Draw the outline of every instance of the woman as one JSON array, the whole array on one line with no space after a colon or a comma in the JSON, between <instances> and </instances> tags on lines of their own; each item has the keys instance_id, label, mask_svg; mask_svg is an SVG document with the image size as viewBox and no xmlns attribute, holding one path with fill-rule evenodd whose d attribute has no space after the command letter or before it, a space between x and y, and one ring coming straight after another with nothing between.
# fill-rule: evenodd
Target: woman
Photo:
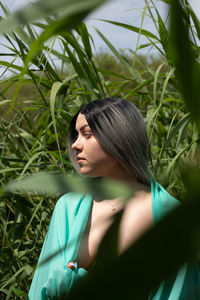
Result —
<instances>
[{"instance_id":1,"label":"woman","mask_svg":"<svg viewBox=\"0 0 200 300\"><path fill-rule=\"evenodd\" d=\"M131 102L118 98L105 98L91 102L83 107L74 117L71 123L69 135L69 146L70 158L76 170L82 175L92 177L103 177L126 182L133 185L137 193L125 204L118 199L100 199L94 198L90 195L71 193L66 194L60 198L55 208L40 257L39 263L56 252L59 253L46 263L36 269L29 295L29 299L58 299L67 294L77 279L86 274L90 266L94 263L98 248L103 237L113 221L113 215L123 208L119 232L119 244L118 253L120 254L148 229L174 207L178 205L178 201L167 193L160 185L150 178L147 167L148 163L148 145L143 118L138 110ZM186 267L180 271L174 279L173 286L170 282L170 290L167 282L163 282L157 291L151 294L148 298L154 300L181 299L184 292L185 280L188 271ZM196 278L199 270L195 269L191 275Z\"/></svg>"}]
</instances>

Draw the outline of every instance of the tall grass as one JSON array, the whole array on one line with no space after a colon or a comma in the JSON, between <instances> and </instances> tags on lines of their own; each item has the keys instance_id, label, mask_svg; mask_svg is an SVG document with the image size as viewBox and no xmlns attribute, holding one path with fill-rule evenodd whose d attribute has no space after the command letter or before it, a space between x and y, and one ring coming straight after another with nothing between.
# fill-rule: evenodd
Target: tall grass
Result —
<instances>
[{"instance_id":1,"label":"tall grass","mask_svg":"<svg viewBox=\"0 0 200 300\"><path fill-rule=\"evenodd\" d=\"M184 199L185 189L181 176L181 166L187 162L195 166L199 158L199 125L197 121L199 117L199 86L198 88L200 23L194 12L187 1L174 2L172 9L171 29L168 28L166 21L162 19L155 6L156 2L151 0L146 7L157 29L157 34L153 34L145 29L117 22L106 20L116 26L113 30L119 26L130 32L135 32L146 37L150 43L163 54L163 61L154 69L147 64L130 48L130 58L118 51L108 40L105 34L96 29L99 36L109 48L112 54L122 67L123 73L104 69L103 64L92 51L91 38L83 21L87 14L104 1L80 1L40 1L25 8L11 16L1 2L7 17L1 20L0 32L4 34L13 60L11 64L1 59L0 64L9 70L16 71L12 77L1 81L1 97L0 106L4 113L1 117L0 126L0 169L2 187L11 180L42 171L56 171L69 174L73 173L66 150L66 137L69 124L73 116L81 106L97 98L108 96L119 96L134 102L140 109L146 121L151 153L151 161L150 168L152 175L174 195ZM2 191L0 209L1 263L0 276L0 299L26 299L32 276L56 200L55 197L33 195L28 192L24 194L9 194ZM34 91L32 99L20 96L27 86ZM60 50L53 47L55 39L60 43ZM20 67L14 62L18 57L22 63ZM48 10L40 9L48 3ZM6 96L13 88L12 97ZM178 18L177 9L182 17ZM191 222L191 231L195 224ZM59 62L60 69L55 65ZM188 39L189 32L192 39Z\"/></svg>"}]
</instances>

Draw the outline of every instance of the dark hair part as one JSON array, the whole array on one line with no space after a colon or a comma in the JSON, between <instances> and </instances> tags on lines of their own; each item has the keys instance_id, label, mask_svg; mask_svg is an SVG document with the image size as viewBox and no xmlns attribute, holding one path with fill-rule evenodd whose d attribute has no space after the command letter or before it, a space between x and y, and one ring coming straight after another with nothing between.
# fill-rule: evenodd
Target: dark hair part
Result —
<instances>
[{"instance_id":1,"label":"dark hair part","mask_svg":"<svg viewBox=\"0 0 200 300\"><path fill-rule=\"evenodd\" d=\"M79 110L72 120L68 138L68 142L70 158L76 170L80 169L79 168L76 158L76 151L72 149L71 145L73 144L76 139L76 132L75 128L78 115L80 113L84 115L93 134L100 144L113 158L117 159L122 166L134 177L139 181L146 184L150 185L150 179L148 173L148 145L144 120L140 112L134 104L126 100L119 98L103 98L91 102Z\"/></svg>"}]
</instances>

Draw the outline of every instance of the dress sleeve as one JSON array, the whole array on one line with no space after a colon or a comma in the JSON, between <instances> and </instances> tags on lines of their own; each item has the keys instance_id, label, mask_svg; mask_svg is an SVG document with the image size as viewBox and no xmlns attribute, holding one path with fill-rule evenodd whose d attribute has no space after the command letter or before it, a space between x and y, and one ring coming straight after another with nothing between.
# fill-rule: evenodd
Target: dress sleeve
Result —
<instances>
[{"instance_id":1,"label":"dress sleeve","mask_svg":"<svg viewBox=\"0 0 200 300\"><path fill-rule=\"evenodd\" d=\"M173 197L158 183L154 180L152 178L151 183L152 203L152 207L153 221L155 225L158 221L159 221L166 215L175 208L180 205L180 201L179 201Z\"/></svg>"},{"instance_id":2,"label":"dress sleeve","mask_svg":"<svg viewBox=\"0 0 200 300\"><path fill-rule=\"evenodd\" d=\"M70 251L76 247L76 245L68 245L70 231L76 217L78 207L80 206L81 196L78 194L69 193L61 197L58 201L55 207L44 243L42 249L37 266L30 289L28 297L29 300L42 300L59 299L64 295L66 296L71 286L72 282L74 282L81 276L85 275L85 269L77 269L77 267L73 270L67 268L67 261L73 259L67 256L74 251ZM40 263L49 258L50 258L46 263L42 264Z\"/></svg>"}]
</instances>

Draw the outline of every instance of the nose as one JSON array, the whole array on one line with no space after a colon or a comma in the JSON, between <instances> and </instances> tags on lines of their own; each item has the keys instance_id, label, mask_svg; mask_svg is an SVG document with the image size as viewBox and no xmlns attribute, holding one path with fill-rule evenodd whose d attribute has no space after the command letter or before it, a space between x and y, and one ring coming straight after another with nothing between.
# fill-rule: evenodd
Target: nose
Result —
<instances>
[{"instance_id":1,"label":"nose","mask_svg":"<svg viewBox=\"0 0 200 300\"><path fill-rule=\"evenodd\" d=\"M81 144L80 138L77 138L74 143L73 143L71 147L72 147L72 149L81 151L83 147L82 142Z\"/></svg>"}]
</instances>

